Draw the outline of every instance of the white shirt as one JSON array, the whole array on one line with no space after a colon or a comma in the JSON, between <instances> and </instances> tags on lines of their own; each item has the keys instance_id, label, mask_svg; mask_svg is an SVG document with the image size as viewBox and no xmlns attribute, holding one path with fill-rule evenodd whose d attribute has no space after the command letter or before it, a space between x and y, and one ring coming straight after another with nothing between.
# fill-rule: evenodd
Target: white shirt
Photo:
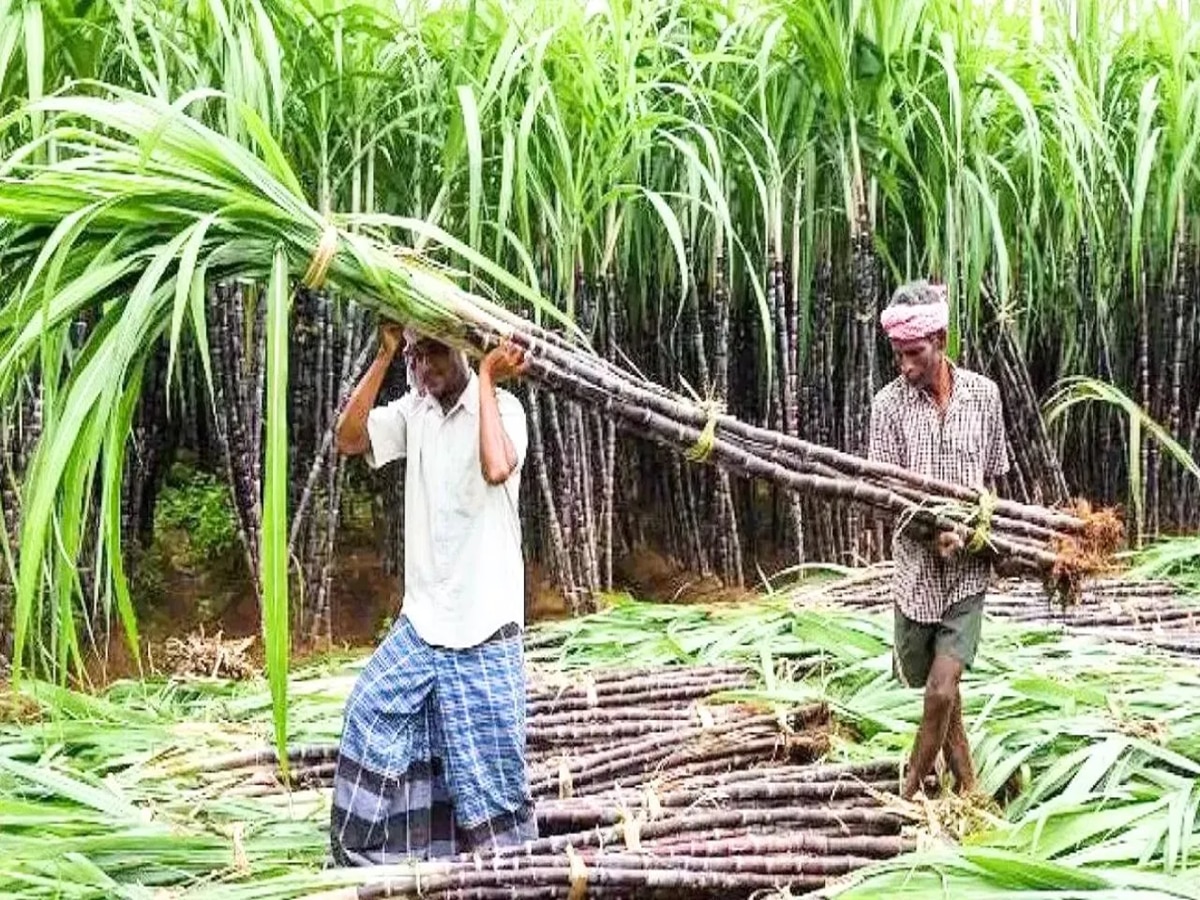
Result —
<instances>
[{"instance_id":1,"label":"white shirt","mask_svg":"<svg viewBox=\"0 0 1200 900\"><path fill-rule=\"evenodd\" d=\"M517 467L503 485L489 485L482 475L480 459L480 385L475 372L450 412L444 414L438 400L411 391L397 400L369 411L367 425L370 447L365 458L373 469L405 456L405 575L403 611L420 637L431 645L459 648L476 646L509 622L524 627L524 571L517 500L527 445L526 417L521 404L513 395L499 388L496 393L501 422L516 451Z\"/></svg>"}]
</instances>

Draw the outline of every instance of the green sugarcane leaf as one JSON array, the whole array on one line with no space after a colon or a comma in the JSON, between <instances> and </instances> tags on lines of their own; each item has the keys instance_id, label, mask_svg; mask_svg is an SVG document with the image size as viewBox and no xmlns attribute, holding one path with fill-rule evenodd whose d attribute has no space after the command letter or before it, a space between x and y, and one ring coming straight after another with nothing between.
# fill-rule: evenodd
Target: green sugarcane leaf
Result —
<instances>
[{"instance_id":1,"label":"green sugarcane leaf","mask_svg":"<svg viewBox=\"0 0 1200 900\"><path fill-rule=\"evenodd\" d=\"M511 124L507 124L504 129L502 143L501 181L496 220L496 241L494 256L498 259L502 258L504 241L507 239L516 244L515 237L509 229L509 224L513 203L516 144Z\"/></svg>"},{"instance_id":2,"label":"green sugarcane leaf","mask_svg":"<svg viewBox=\"0 0 1200 900\"><path fill-rule=\"evenodd\" d=\"M166 383L170 386L177 358L182 326L189 304L194 286L193 282L198 258L208 230L216 220L217 214L211 213L188 230L188 238L183 248L176 277L176 288L172 314Z\"/></svg>"},{"instance_id":3,"label":"green sugarcane leaf","mask_svg":"<svg viewBox=\"0 0 1200 900\"><path fill-rule=\"evenodd\" d=\"M287 538L288 534L287 483L288 476L287 409L289 290L287 256L281 245L276 250L267 291L265 457L261 543L263 629L267 661L267 671L271 692L276 745L282 770L287 776L287 691L290 638L289 619Z\"/></svg>"},{"instance_id":4,"label":"green sugarcane leaf","mask_svg":"<svg viewBox=\"0 0 1200 900\"><path fill-rule=\"evenodd\" d=\"M963 848L961 852L964 858L984 870L1000 877L1009 887L1057 890L1097 890L1107 888L1110 883L1102 876L1065 866L1020 855L980 848Z\"/></svg>"},{"instance_id":5,"label":"green sugarcane leaf","mask_svg":"<svg viewBox=\"0 0 1200 900\"><path fill-rule=\"evenodd\" d=\"M651 204L667 232L674 250L680 289L679 302L681 306L686 300L689 283L689 270L683 232L677 217L665 200L659 193L639 185L637 189Z\"/></svg>"},{"instance_id":6,"label":"green sugarcane leaf","mask_svg":"<svg viewBox=\"0 0 1200 900\"><path fill-rule=\"evenodd\" d=\"M38 0L32 0L23 5L27 90L32 105L42 98L44 92L46 61L46 39L42 3ZM30 114L32 133L35 138L41 134L43 122L41 111L31 107Z\"/></svg>"},{"instance_id":7,"label":"green sugarcane leaf","mask_svg":"<svg viewBox=\"0 0 1200 900\"><path fill-rule=\"evenodd\" d=\"M146 815L112 792L75 779L44 765L34 766L0 756L0 769L64 800L94 809L122 820L133 822L145 821Z\"/></svg>"}]
</instances>

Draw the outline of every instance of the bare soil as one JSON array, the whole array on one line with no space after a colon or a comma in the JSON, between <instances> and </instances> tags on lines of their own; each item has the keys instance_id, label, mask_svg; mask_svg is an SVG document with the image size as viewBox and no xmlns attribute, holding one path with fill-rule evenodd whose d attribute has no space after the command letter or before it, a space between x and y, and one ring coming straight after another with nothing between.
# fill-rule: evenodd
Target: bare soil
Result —
<instances>
[{"instance_id":1,"label":"bare soil","mask_svg":"<svg viewBox=\"0 0 1200 900\"><path fill-rule=\"evenodd\" d=\"M142 669L129 651L123 632L110 634L101 651L90 654L85 671L93 687L121 678L165 671L166 641L196 632L230 641L258 635L261 628L259 604L242 559L235 555L194 564L184 552L173 552L170 541L159 540L155 559L143 562L154 567L153 597L146 599L139 617ZM348 535L336 558L332 584L332 641L315 645L298 635L294 638L293 657L298 661L338 650L374 648L401 606L400 579L386 573L381 555L372 540ZM731 602L751 597L752 591L724 588L715 577L702 576L652 550L643 549L614 562L614 588L644 600L671 603ZM526 568L526 620L530 623L568 618L572 613L546 570L532 562ZM245 654L261 664L262 646L257 640Z\"/></svg>"}]
</instances>

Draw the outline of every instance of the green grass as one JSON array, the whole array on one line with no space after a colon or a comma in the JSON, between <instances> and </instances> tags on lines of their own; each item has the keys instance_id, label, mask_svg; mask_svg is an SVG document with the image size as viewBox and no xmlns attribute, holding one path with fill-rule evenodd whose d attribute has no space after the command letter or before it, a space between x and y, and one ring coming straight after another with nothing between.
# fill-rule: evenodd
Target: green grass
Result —
<instances>
[{"instance_id":1,"label":"green grass","mask_svg":"<svg viewBox=\"0 0 1200 900\"><path fill-rule=\"evenodd\" d=\"M983 788L994 791L1015 771L1025 787L1005 811L1006 824L971 833L961 846L936 843L915 856L883 864L841 886L852 898L886 895L971 897L1113 897L1120 896L1197 897L1200 808L1200 668L1179 659L1056 632L988 621L979 661L964 683L966 717ZM35 723L0 725L0 893L7 897L150 897L155 886L187 887L186 897L295 897L364 874L322 873L328 801L317 793L240 800L186 772L188 767L223 753L272 743L271 691L263 682L121 682L96 697L75 693L38 681L24 681L22 693L42 714ZM825 699L848 730L829 753L842 759L904 755L921 712L921 696L891 680L887 617L791 610L778 600L724 608L660 606L619 599L600 615L537 627L531 634L530 664L560 668L741 660L759 670L760 684L739 696L786 704ZM290 685L289 730L293 743L334 742L359 660L340 656L297 671Z\"/></svg>"}]
</instances>

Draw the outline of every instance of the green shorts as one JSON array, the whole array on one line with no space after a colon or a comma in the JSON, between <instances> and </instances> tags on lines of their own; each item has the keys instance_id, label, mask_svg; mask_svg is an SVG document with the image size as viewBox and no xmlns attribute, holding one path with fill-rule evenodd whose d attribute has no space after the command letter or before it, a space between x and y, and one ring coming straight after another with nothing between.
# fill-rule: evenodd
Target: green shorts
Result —
<instances>
[{"instance_id":1,"label":"green shorts","mask_svg":"<svg viewBox=\"0 0 1200 900\"><path fill-rule=\"evenodd\" d=\"M960 661L966 670L971 668L979 642L983 615L984 595L978 594L951 605L938 623L922 623L910 619L896 606L894 610L894 638L893 673L906 687L924 687L936 655L948 655Z\"/></svg>"}]
</instances>

